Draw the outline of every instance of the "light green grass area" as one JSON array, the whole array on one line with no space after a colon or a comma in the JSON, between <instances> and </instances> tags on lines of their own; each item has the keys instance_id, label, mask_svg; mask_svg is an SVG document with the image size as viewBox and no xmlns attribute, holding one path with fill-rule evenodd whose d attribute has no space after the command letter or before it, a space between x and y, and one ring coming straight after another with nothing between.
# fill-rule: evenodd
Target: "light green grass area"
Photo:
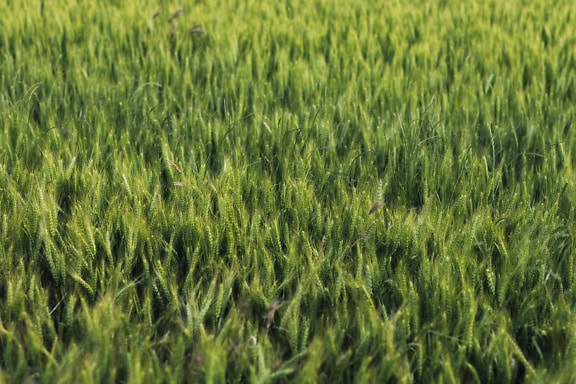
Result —
<instances>
[{"instance_id":1,"label":"light green grass area","mask_svg":"<svg viewBox=\"0 0 576 384\"><path fill-rule=\"evenodd\" d=\"M0 2L0 145L0 382L77 383L223 382L285 383L469 383L576 382L576 62L576 11L572 1L487 1L199 0L180 3L104 1L39 1ZM169 16L183 6L184 12L169 23ZM367 212L379 202L383 206L371 215Z\"/></svg>"}]
</instances>

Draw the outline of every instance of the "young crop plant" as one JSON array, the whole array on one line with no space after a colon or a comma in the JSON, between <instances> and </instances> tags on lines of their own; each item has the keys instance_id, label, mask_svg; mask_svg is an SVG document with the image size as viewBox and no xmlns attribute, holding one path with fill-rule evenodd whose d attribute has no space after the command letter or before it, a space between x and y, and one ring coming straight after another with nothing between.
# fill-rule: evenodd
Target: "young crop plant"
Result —
<instances>
[{"instance_id":1,"label":"young crop plant","mask_svg":"<svg viewBox=\"0 0 576 384\"><path fill-rule=\"evenodd\" d=\"M576 381L576 320L574 313L576 262L575 120L576 104L574 7L571 1L489 2L446 0L391 2L313 0L167 3L70 0L66 2L1 2L0 49L0 382L119 382L406 383L568 383Z\"/></svg>"}]
</instances>

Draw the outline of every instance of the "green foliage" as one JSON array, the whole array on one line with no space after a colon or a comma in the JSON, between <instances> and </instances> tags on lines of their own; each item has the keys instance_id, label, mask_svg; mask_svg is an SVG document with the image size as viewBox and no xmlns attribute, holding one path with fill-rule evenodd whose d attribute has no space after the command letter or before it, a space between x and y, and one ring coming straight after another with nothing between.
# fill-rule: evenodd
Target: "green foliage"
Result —
<instances>
[{"instance_id":1,"label":"green foliage","mask_svg":"<svg viewBox=\"0 0 576 384\"><path fill-rule=\"evenodd\" d=\"M0 353L0 381L17 382L166 382L573 382L576 361L575 274L576 224L575 139L576 65L574 14L572 2L475 2L471 1L341 2L326 0L249 1L187 2L180 7L152 3L90 2L0 4L7 17L0 20Z\"/></svg>"}]
</instances>

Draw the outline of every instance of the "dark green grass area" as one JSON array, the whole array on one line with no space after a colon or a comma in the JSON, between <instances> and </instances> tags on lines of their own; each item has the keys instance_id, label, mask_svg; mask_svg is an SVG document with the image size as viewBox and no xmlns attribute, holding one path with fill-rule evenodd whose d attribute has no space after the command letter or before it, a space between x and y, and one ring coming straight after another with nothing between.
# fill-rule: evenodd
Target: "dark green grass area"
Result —
<instances>
[{"instance_id":1,"label":"dark green grass area","mask_svg":"<svg viewBox=\"0 0 576 384\"><path fill-rule=\"evenodd\" d=\"M0 382L234 382L482 383L571 382L576 380L576 223L576 132L576 15L572 2L386 1L230 1L160 5L153 2L4 2L0 11L11 16L0 20ZM169 22L170 15L182 7L185 11Z\"/></svg>"}]
</instances>

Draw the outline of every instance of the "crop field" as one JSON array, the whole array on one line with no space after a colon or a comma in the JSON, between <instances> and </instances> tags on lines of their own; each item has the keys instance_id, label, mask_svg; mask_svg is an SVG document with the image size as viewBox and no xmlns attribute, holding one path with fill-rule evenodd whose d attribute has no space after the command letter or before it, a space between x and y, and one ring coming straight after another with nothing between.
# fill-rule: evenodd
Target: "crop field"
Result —
<instances>
[{"instance_id":1,"label":"crop field","mask_svg":"<svg viewBox=\"0 0 576 384\"><path fill-rule=\"evenodd\" d=\"M239 0L163 2L5 0L0 3L0 137L0 383L322 383L567 383L576 381L576 11L572 1L455 1Z\"/></svg>"}]
</instances>

